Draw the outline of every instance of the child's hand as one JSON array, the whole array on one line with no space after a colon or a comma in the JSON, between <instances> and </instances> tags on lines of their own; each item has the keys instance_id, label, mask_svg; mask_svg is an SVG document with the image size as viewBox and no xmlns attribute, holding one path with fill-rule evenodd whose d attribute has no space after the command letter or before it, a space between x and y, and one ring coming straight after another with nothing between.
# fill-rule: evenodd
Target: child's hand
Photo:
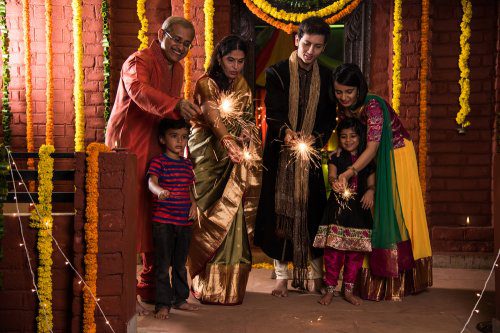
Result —
<instances>
[{"instance_id":1,"label":"child's hand","mask_svg":"<svg viewBox=\"0 0 500 333\"><path fill-rule=\"evenodd\" d=\"M169 191L165 189L161 191L158 195L158 199L161 200L165 200L165 199L170 197L170 191Z\"/></svg>"},{"instance_id":2,"label":"child's hand","mask_svg":"<svg viewBox=\"0 0 500 333\"><path fill-rule=\"evenodd\" d=\"M193 202L190 208L189 213L189 220L196 220L198 219L198 215L197 206L195 202Z\"/></svg>"},{"instance_id":3,"label":"child's hand","mask_svg":"<svg viewBox=\"0 0 500 333\"><path fill-rule=\"evenodd\" d=\"M370 209L373 207L374 203L374 191L371 189L370 189L366 191L361 200L362 208L365 209Z\"/></svg>"}]
</instances>

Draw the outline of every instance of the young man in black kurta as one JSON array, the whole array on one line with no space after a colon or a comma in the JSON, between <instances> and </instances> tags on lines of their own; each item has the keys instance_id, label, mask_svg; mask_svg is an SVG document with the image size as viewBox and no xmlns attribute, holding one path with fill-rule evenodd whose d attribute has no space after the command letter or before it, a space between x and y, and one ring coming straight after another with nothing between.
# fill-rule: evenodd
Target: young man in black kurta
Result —
<instances>
[{"instance_id":1,"label":"young man in black kurta","mask_svg":"<svg viewBox=\"0 0 500 333\"><path fill-rule=\"evenodd\" d=\"M324 50L330 31L329 27L322 19L314 17L303 21L299 27L298 33L295 37L295 44L298 49L286 60L269 67L266 71L266 119L268 127L263 157L264 167L261 196L256 221L255 244L274 260L277 281L273 296L287 296L288 285L287 262L293 261L295 266L307 267L308 263L297 263L298 251L304 252L304 245L299 243L307 240L306 253L299 257L308 259L313 270L312 274L308 274L307 279L314 279L317 286L321 281L322 273L321 250L313 249L311 245L318 228L326 202L325 186L321 167L315 167L312 163L306 167L305 182L296 179L304 176L286 169L282 162L283 152L300 137L312 135L315 140L315 148L320 149L325 145L335 126L336 110L331 93L331 70L317 64L317 59ZM304 273L296 274L294 270L293 286L301 289L305 288ZM297 198L303 189L307 192L306 205L297 204ZM297 211L297 207L302 209L299 219L290 211ZM285 178L292 180L284 186L279 181ZM288 219L289 223L288 230L282 226L287 224L280 222ZM287 204L291 205L296 209L283 209ZM282 189L289 189L291 183L292 190L288 193ZM305 225L301 228L301 218ZM287 201L282 206L281 201Z\"/></svg>"}]
</instances>

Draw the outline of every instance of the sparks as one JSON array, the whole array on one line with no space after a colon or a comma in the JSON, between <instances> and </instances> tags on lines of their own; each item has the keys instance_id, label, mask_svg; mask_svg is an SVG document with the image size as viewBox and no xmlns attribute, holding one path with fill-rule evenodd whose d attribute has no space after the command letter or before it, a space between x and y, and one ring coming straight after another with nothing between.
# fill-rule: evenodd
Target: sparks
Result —
<instances>
[{"instance_id":1,"label":"sparks","mask_svg":"<svg viewBox=\"0 0 500 333\"><path fill-rule=\"evenodd\" d=\"M247 93L242 94L238 92L222 92L220 93L210 86L211 93L213 96L217 96L214 101L209 102L212 108L219 110L219 116L217 120L221 120L225 121L229 125L242 124L248 122L243 119L244 112L243 107L245 100L251 96Z\"/></svg>"},{"instance_id":2,"label":"sparks","mask_svg":"<svg viewBox=\"0 0 500 333\"><path fill-rule=\"evenodd\" d=\"M321 156L318 150L313 147L315 140L313 136L309 136L307 137L301 137L294 142L290 147L293 159L296 160L307 161L311 161L318 168L320 164Z\"/></svg>"},{"instance_id":3,"label":"sparks","mask_svg":"<svg viewBox=\"0 0 500 333\"><path fill-rule=\"evenodd\" d=\"M254 150L250 148L246 147L244 147L242 152L243 164L248 167L257 167L261 165L261 158L258 153Z\"/></svg>"},{"instance_id":4,"label":"sparks","mask_svg":"<svg viewBox=\"0 0 500 333\"><path fill-rule=\"evenodd\" d=\"M341 209L350 209L349 205L349 201L355 197L356 193L354 189L350 188L347 186L342 192L338 193L334 192L335 198Z\"/></svg>"}]
</instances>

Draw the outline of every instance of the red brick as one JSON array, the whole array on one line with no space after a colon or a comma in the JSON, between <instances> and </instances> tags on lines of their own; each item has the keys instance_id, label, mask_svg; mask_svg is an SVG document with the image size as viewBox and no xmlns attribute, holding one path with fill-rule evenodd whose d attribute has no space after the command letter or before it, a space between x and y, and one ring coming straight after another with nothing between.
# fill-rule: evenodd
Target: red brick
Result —
<instances>
[{"instance_id":1,"label":"red brick","mask_svg":"<svg viewBox=\"0 0 500 333\"><path fill-rule=\"evenodd\" d=\"M492 227L486 227L484 228L466 228L465 231L464 239L466 240L481 241L493 241L494 232Z\"/></svg>"},{"instance_id":2,"label":"red brick","mask_svg":"<svg viewBox=\"0 0 500 333\"><path fill-rule=\"evenodd\" d=\"M97 286L98 290L98 295L102 300L104 296L105 297L115 296L120 297L123 290L122 275L120 274L108 275L104 275L101 268ZM107 272L112 271L106 267ZM98 266L101 267L103 266Z\"/></svg>"},{"instance_id":3,"label":"red brick","mask_svg":"<svg viewBox=\"0 0 500 333\"><path fill-rule=\"evenodd\" d=\"M464 228L450 227L433 227L432 230L432 239L435 240L456 240L460 241L464 240Z\"/></svg>"}]
</instances>

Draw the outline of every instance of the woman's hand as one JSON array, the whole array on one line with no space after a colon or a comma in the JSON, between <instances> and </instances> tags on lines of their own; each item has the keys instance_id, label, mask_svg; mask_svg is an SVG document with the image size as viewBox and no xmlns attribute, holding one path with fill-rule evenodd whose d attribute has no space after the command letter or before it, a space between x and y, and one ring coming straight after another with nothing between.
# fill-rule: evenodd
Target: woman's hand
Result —
<instances>
[{"instance_id":1,"label":"woman's hand","mask_svg":"<svg viewBox=\"0 0 500 333\"><path fill-rule=\"evenodd\" d=\"M158 199L161 200L165 200L165 199L170 197L170 191L169 191L165 189L161 191L158 195Z\"/></svg>"},{"instance_id":2,"label":"woman's hand","mask_svg":"<svg viewBox=\"0 0 500 333\"><path fill-rule=\"evenodd\" d=\"M225 148L228 154L229 159L230 158L232 162L238 164L242 162L242 150L232 137L224 137L221 141L222 144Z\"/></svg>"},{"instance_id":3,"label":"woman's hand","mask_svg":"<svg viewBox=\"0 0 500 333\"><path fill-rule=\"evenodd\" d=\"M340 193L344 191L346 187L347 186L343 186L339 180L338 178L331 183L332 190L337 193Z\"/></svg>"},{"instance_id":4,"label":"woman's hand","mask_svg":"<svg viewBox=\"0 0 500 333\"><path fill-rule=\"evenodd\" d=\"M346 188L348 184L349 179L353 176L353 171L352 173L351 169L346 170L346 171L339 175L338 180L338 182L342 188Z\"/></svg>"},{"instance_id":5,"label":"woman's hand","mask_svg":"<svg viewBox=\"0 0 500 333\"><path fill-rule=\"evenodd\" d=\"M189 211L189 217L188 215L189 220L193 220L193 221L198 219L198 217L197 204L194 202L193 201Z\"/></svg>"},{"instance_id":6,"label":"woman's hand","mask_svg":"<svg viewBox=\"0 0 500 333\"><path fill-rule=\"evenodd\" d=\"M372 189L368 189L363 196L361 200L362 208L365 209L370 209L373 207L374 203L374 190Z\"/></svg>"}]
</instances>

